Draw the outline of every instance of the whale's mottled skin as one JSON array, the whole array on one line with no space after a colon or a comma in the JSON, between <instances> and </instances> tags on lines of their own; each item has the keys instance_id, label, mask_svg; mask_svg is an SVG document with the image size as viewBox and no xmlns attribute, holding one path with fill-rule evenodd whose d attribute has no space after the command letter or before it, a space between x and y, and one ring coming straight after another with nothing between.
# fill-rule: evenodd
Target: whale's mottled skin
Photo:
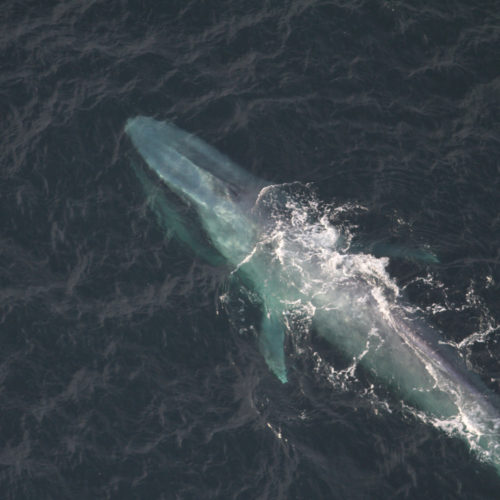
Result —
<instances>
[{"instance_id":1,"label":"whale's mottled skin","mask_svg":"<svg viewBox=\"0 0 500 500\"><path fill-rule=\"evenodd\" d=\"M466 367L453 348L439 344L438 334L401 304L397 291L389 294L384 283L388 282L384 261L364 253L352 254L335 251L335 242L326 244L312 231L308 240L295 237L294 226L282 221L280 227L280 245L273 258L262 258L257 249L262 243L263 222L252 208L257 200L265 195L273 187L252 176L203 141L169 123L157 121L147 116L128 119L125 129L133 144L151 170L177 195L196 210L201 224L216 252L240 273L261 298L263 316L260 335L260 349L270 369L284 383L288 381L283 344L289 322L286 315L288 309L298 304L306 304L318 332L345 355L356 360L377 380L390 386L394 392L421 412L429 422L449 430L465 439L481 458L491 462L500 472L500 420L495 396ZM203 239L193 237L167 201L161 201L157 212L180 238L200 254L210 254L203 246ZM144 174L138 173L145 190L151 190L153 185ZM429 261L438 262L433 256L424 255Z\"/></svg>"}]
</instances>

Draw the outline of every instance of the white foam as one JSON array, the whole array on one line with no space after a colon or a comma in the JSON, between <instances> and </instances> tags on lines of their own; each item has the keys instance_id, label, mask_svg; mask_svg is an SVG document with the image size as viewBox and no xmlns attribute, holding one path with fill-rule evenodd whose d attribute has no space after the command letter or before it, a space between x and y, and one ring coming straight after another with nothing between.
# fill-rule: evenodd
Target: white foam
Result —
<instances>
[{"instance_id":1,"label":"white foam","mask_svg":"<svg viewBox=\"0 0 500 500\"><path fill-rule=\"evenodd\" d=\"M274 266L279 266L279 284L272 282L266 292L281 300L283 309L290 311L285 318L296 355L309 355L314 362L314 372L323 376L336 387L347 390L360 389L356 374L358 365L368 358L375 359L378 351L383 348L389 353L400 351L422 368L412 368L430 381L422 385L422 394L442 391L457 407L457 413L446 418L430 414L412 406L406 406L412 414L451 434L461 435L479 455L500 465L499 436L500 420L494 412L470 386L461 387L459 378L416 333L411 331L412 323L406 319L418 314L418 309L402 302L402 292L387 270L388 260L364 253L348 253L353 235L353 227L345 224L336 226L335 222L347 214L366 210L362 206L351 204L323 208L313 195L304 196L301 190L295 196L292 186L268 186L259 195L257 211L265 216L266 225L255 247L240 265L265 257L269 265L269 275L274 276ZM334 345L350 353L352 361L346 368L337 369L326 361L320 353L307 348L304 344L303 333L314 321L323 327L321 333ZM482 330L468 337L454 348L461 349L475 342L481 342L499 327L491 320ZM360 390L377 406L389 408L388 404L377 396L375 388L365 386ZM444 285L429 274L418 278L427 286L443 289ZM467 295L466 306L477 306L478 299L471 285ZM434 304L428 312L437 313L446 309L446 305ZM388 378L402 374L386 372L381 375Z\"/></svg>"}]
</instances>

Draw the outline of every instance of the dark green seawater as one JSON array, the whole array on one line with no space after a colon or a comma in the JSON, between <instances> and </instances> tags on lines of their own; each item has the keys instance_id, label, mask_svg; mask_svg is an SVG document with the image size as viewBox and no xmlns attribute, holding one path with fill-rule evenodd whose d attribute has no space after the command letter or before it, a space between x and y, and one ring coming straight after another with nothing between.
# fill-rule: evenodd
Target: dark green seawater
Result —
<instances>
[{"instance_id":1,"label":"dark green seawater","mask_svg":"<svg viewBox=\"0 0 500 500\"><path fill-rule=\"evenodd\" d=\"M259 308L230 277L231 268L210 265L166 234L151 212L130 164L131 145L122 130L128 117L142 115L168 120L206 140L254 175L275 183L309 183L323 205L363 207L345 222L362 244L432 250L440 262L426 262L417 258L391 257L388 270L400 289L493 392L500 393L500 4L496 1L219 1L45 1L3 0L0 19L0 499L494 499L500 497L500 477L491 465L478 459L464 442L420 420L389 394L374 399L359 392L357 384L335 385L324 373L338 369L338 353L312 332L304 333L309 347L298 353L287 340L289 383L282 385L268 369L258 349Z\"/></svg>"}]
</instances>

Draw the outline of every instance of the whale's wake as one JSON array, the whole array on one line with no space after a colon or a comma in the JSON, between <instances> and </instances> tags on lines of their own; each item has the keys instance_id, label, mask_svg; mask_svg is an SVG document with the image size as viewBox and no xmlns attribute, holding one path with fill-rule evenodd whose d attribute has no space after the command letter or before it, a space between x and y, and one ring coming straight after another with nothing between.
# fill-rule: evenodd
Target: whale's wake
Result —
<instances>
[{"instance_id":1,"label":"whale's wake","mask_svg":"<svg viewBox=\"0 0 500 500\"><path fill-rule=\"evenodd\" d=\"M381 379L394 389L395 398L391 403L450 434L462 437L483 460L500 465L500 420L494 395L489 395L480 380L466 371L456 347L439 342L439 333L423 322L426 313L404 301L404 294L387 271L388 259L361 252L350 252L356 228L348 224L349 215L365 210L361 206L350 204L333 207L320 204L310 188L298 184L267 186L261 192L254 208L260 219L263 229L254 248L239 266L243 268L253 262L265 266L268 272L261 287L271 295L282 289L280 304L293 351L292 356L309 356L314 362L315 371L328 379L336 388L364 393L378 408L391 408L386 399L387 390L377 391ZM313 350L310 337L313 330L342 352L344 359L338 368L325 360L322 354Z\"/></svg>"}]
</instances>

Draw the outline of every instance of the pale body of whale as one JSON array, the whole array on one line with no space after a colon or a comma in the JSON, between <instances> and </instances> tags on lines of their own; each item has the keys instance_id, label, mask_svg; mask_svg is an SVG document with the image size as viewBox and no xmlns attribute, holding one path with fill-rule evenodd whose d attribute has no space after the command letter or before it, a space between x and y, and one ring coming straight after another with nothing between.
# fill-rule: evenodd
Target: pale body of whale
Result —
<instances>
[{"instance_id":1,"label":"pale body of whale","mask_svg":"<svg viewBox=\"0 0 500 500\"><path fill-rule=\"evenodd\" d=\"M281 189L255 178L203 141L171 124L146 117L129 119L125 129L133 144L151 170L183 201L193 208L213 248L207 250L205 241L189 228L193 223L184 221L164 194L151 195L157 188L150 177L136 168L142 183L164 225L195 251L210 260L224 259L259 296L262 306L262 322L260 326L260 349L271 371L284 383L288 380L284 351L285 334L294 336L294 311L309 318L316 331L376 381L383 383L427 421L465 439L481 458L491 463L500 471L500 421L496 399L474 374L469 373L455 350L439 342L439 337L400 296L399 290L386 271L387 259L361 252L348 253L338 232L324 216L313 223L307 220L307 208L302 201L289 200ZM280 200L285 212L280 218L272 209Z\"/></svg>"}]
</instances>

